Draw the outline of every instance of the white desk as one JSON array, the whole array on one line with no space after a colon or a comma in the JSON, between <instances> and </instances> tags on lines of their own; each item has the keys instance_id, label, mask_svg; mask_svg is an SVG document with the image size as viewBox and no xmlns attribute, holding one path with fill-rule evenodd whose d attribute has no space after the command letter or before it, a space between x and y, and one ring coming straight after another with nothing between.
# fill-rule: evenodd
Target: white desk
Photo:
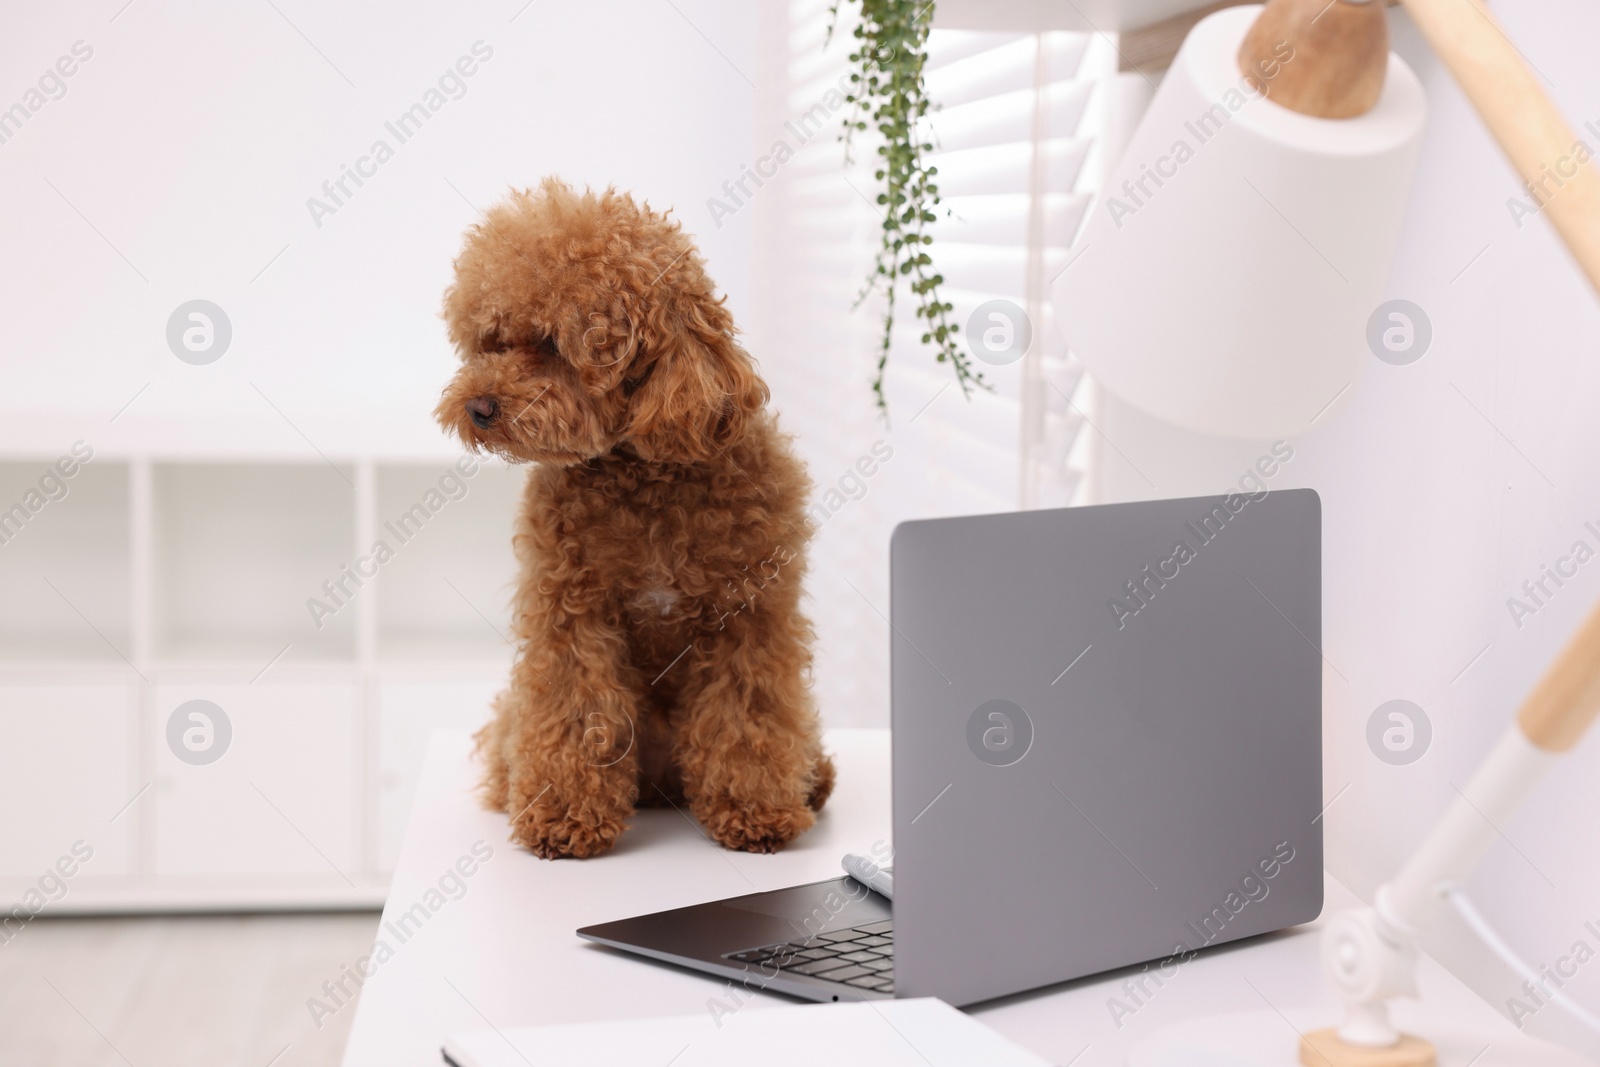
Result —
<instances>
[{"instance_id":1,"label":"white desk","mask_svg":"<svg viewBox=\"0 0 1600 1067\"><path fill-rule=\"evenodd\" d=\"M442 1039L456 1030L697 1013L726 992L719 980L581 942L572 931L586 924L837 876L839 857L891 838L888 731L830 731L827 742L839 768L838 787L816 827L779 855L764 856L727 852L709 843L687 818L671 809L640 812L614 852L591 860L541 861L507 843L505 816L481 810L472 791L478 775L464 734L435 734L378 935L394 952L365 982L344 1060L346 1067L439 1067ZM1288 933L1206 953L1187 965L1118 1029L1106 1005L1131 972L1076 982L992 1003L974 1011L985 1023L1058 1064L1086 1067L1120 1065L1132 1043L1164 1027L1232 1012L1258 1011L1282 1028L1287 1065L1294 1063L1295 1030L1327 1025L1338 1019L1338 1004L1321 977L1314 924ZM1403 1004L1395 1014L1401 1027L1436 1040L1442 1067L1583 1063L1553 1049L1542 1053L1447 973L1425 957L1421 977L1426 1002ZM458 900L428 895L455 867L480 840L493 850L492 858L475 868ZM419 903L439 905L424 918L416 912L404 942L395 932L403 914ZM775 994L757 994L744 1010L776 1008L797 1003ZM1330 878L1327 898L1330 909L1355 903L1350 894Z\"/></svg>"}]
</instances>

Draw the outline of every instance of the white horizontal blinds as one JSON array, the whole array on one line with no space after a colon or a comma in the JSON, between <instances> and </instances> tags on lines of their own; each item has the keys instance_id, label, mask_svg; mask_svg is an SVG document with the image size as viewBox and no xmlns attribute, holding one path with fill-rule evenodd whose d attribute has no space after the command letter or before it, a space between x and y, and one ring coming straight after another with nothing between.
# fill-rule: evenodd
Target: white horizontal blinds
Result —
<instances>
[{"instance_id":1,"label":"white horizontal blinds","mask_svg":"<svg viewBox=\"0 0 1600 1067\"><path fill-rule=\"evenodd\" d=\"M1090 201L1074 188L1091 145L1078 132L1094 85L1079 76L1090 39L1074 33L1030 34L936 29L930 34L926 84L939 109L928 118L944 212L933 227L935 264L946 279L945 296L963 330L985 331L994 320L972 321L973 312L988 301L1004 298L1025 310L1033 326L1034 344L1025 360L1002 367L977 363L996 390L963 406L950 388L930 410L930 487L942 512L1007 509L1030 504L1025 413L1040 402L1029 397L1044 385L1036 379L1045 365L1069 396L1076 383L1064 365L1065 351L1045 312L1043 273L1071 243ZM918 337L909 329L900 372L927 390L950 372L910 350ZM1062 473L1075 424L1063 418L1052 425ZM1067 503L1077 479L1066 477L1056 495Z\"/></svg>"},{"instance_id":2,"label":"white horizontal blinds","mask_svg":"<svg viewBox=\"0 0 1600 1067\"><path fill-rule=\"evenodd\" d=\"M891 482L912 465L875 411L870 388L877 321L870 305L851 310L871 263L878 224L871 168L876 143L868 136L857 141L852 166L845 167L840 141L853 9L846 3L832 40L825 45L829 0L792 0L763 7L758 35L757 98L752 154L757 159L793 153L773 174L750 201L755 220L751 280L755 302L747 341L769 384L784 429L791 433L816 485L810 512L819 529L810 547L805 606L818 634L813 687L821 713L832 725L887 725L887 624L887 538L897 518Z\"/></svg>"},{"instance_id":3,"label":"white horizontal blinds","mask_svg":"<svg viewBox=\"0 0 1600 1067\"><path fill-rule=\"evenodd\" d=\"M1040 123L1044 159L1074 158L1078 161L1071 174L1053 165L1041 167L1040 224L1036 231L1029 308L1039 329L1038 340L1028 355L1022 419L1022 506L1031 508L1064 506L1092 502L1093 490L1088 474L1093 468L1093 451L1102 444L1092 425L1096 389L1070 351L1048 295L1050 284L1082 249L1074 247L1117 146L1108 142L1108 122L1112 121L1106 90L1117 71L1118 54L1114 41L1099 33L1086 36L1068 35L1083 44L1069 96L1042 93Z\"/></svg>"},{"instance_id":4,"label":"white horizontal blinds","mask_svg":"<svg viewBox=\"0 0 1600 1067\"><path fill-rule=\"evenodd\" d=\"M997 389L963 401L951 371L922 344L910 294L902 288L886 386L892 412L888 427L875 409L869 387L881 322L880 297L851 310L872 265L881 225L873 131L858 135L849 168L837 139L844 112L838 92L852 48L853 6L845 5L833 40L824 48L829 0L792 0L762 10L753 159L786 155L781 167L757 166L765 182L749 201L755 224L749 344L817 485L812 512L821 527L811 549L807 606L819 635L814 686L823 715L833 723L880 725L887 721L888 543L894 524L907 518L1013 509L1020 505L1024 375L1054 356L998 367L980 364ZM1078 36L935 30L929 36L928 89L944 106L928 118L941 189L952 215L935 223L932 252L961 327L981 302L1000 297L1026 307L1039 323L1043 272L1074 235L1088 198L1072 190L1090 149L1077 132L1092 88L1079 77L1087 42ZM1035 350L1051 351L1047 332L1036 330Z\"/></svg>"}]
</instances>

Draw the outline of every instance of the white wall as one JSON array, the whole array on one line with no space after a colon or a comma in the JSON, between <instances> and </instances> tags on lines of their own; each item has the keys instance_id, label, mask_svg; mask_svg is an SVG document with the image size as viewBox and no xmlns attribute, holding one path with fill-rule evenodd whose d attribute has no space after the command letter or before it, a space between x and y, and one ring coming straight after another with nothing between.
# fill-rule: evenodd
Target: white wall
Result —
<instances>
[{"instance_id":1,"label":"white wall","mask_svg":"<svg viewBox=\"0 0 1600 1067\"><path fill-rule=\"evenodd\" d=\"M1600 594L1600 564L1587 565L1535 615L1515 624L1506 601L1581 538L1600 551L1600 540L1582 524L1600 518L1600 423L1594 415L1600 372L1595 355L1600 305L1543 219L1515 226L1506 199L1520 195L1518 182L1461 93L1398 8L1389 12L1395 48L1424 79L1432 112L1388 297L1414 300L1431 318L1435 338L1424 358L1406 367L1370 361L1347 409L1298 441L1281 483L1316 487L1324 510L1325 794L1334 803L1327 815L1328 868L1364 895L1392 872L1477 766L1536 678ZM1535 965L1552 962L1581 937L1600 948L1581 925L1600 916L1600 737L1591 736L1537 792L1469 886L1491 918ZM1157 487L1156 492L1108 451L1103 483L1107 500L1213 491L1236 479L1261 446L1211 441L1162 427L1112 402L1102 428ZM1594 61L1600 12L1593 4L1510 1L1494 5L1506 29L1575 127L1600 118L1600 75ZM1363 732L1377 705L1399 697L1423 707L1435 731L1430 751L1409 766L1386 766L1369 751ZM1588 1006L1600 1005L1600 967L1590 967L1569 986ZM1600 148L1596 133L1580 130L1592 148Z\"/></svg>"},{"instance_id":2,"label":"white wall","mask_svg":"<svg viewBox=\"0 0 1600 1067\"><path fill-rule=\"evenodd\" d=\"M749 217L713 229L700 205L746 160L751 122L754 8L734 0L607 0L597 3L304 3L218 4L179 0L104 0L88 5L21 5L9 13L0 48L0 110L22 101L39 76L80 41L93 53L0 151L0 412L116 411L149 382L136 411L256 415L265 405L252 383L296 420L338 413L431 421L430 411L452 364L437 311L461 233L506 187L530 185L546 174L634 191L658 207L677 207L738 314L746 303ZM177 304L200 296L221 305L234 323L232 348L207 368L181 364L164 344L166 320ZM480 40L493 54L406 144L384 129ZM395 153L336 213L315 224L306 202L382 138Z\"/></svg>"}]
</instances>

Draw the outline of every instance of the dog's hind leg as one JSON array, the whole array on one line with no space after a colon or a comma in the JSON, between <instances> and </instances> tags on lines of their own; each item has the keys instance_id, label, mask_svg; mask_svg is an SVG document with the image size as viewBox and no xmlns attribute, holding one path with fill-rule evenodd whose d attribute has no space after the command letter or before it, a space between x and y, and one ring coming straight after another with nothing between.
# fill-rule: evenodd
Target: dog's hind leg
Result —
<instances>
[{"instance_id":1,"label":"dog's hind leg","mask_svg":"<svg viewBox=\"0 0 1600 1067\"><path fill-rule=\"evenodd\" d=\"M807 801L809 807L814 811L820 811L831 794L835 783L835 769L831 758L820 750L819 745L813 765L813 785Z\"/></svg>"}]
</instances>

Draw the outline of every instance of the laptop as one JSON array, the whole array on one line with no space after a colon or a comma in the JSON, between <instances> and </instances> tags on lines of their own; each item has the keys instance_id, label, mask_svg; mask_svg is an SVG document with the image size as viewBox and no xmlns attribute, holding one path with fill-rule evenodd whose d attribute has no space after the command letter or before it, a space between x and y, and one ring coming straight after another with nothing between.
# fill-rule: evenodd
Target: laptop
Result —
<instances>
[{"instance_id":1,"label":"laptop","mask_svg":"<svg viewBox=\"0 0 1600 1067\"><path fill-rule=\"evenodd\" d=\"M1320 499L1302 489L906 522L890 541L894 900L846 877L584 927L580 938L815 1002L932 996L962 1006L1130 965L1151 962L1164 973L1208 947L1314 920L1322 910Z\"/></svg>"}]
</instances>

